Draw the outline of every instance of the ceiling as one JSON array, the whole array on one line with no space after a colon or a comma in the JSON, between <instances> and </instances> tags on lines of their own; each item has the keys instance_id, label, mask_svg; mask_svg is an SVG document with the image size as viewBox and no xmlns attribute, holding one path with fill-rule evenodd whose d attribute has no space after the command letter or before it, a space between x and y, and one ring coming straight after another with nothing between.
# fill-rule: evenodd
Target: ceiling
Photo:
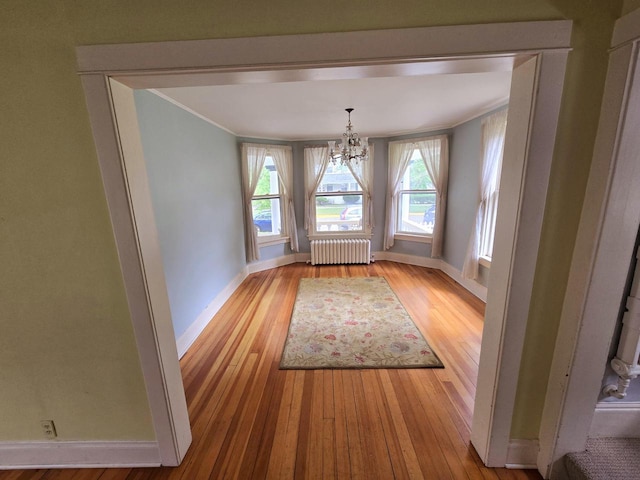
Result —
<instances>
[{"instance_id":1,"label":"ceiling","mask_svg":"<svg viewBox=\"0 0 640 480\"><path fill-rule=\"evenodd\" d=\"M418 132L424 132L453 127L508 102L512 68L501 68L496 71L463 71L459 73L440 73L431 66L429 72L408 69L405 64L401 70L378 70L376 74L361 72L357 75L329 73L314 79L280 78L240 81L236 78L219 82L225 84L157 89L156 93L192 111L237 136L285 140L340 139L347 121L347 114L344 109L350 107L355 109L351 117L354 128L361 136L382 137ZM449 72L460 67L452 68L449 61L445 71Z\"/></svg>"}]
</instances>

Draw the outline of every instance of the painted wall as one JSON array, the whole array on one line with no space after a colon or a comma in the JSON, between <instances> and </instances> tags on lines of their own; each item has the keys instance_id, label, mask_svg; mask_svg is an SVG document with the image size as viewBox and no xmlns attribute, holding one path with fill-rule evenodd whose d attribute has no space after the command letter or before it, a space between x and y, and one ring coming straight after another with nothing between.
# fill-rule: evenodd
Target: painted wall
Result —
<instances>
[{"instance_id":1,"label":"painted wall","mask_svg":"<svg viewBox=\"0 0 640 480\"><path fill-rule=\"evenodd\" d=\"M174 329L177 339L181 336L207 306L245 268L242 197L240 175L240 160L235 136L191 114L148 91L136 91L134 94L146 164L152 201L159 238Z\"/></svg>"},{"instance_id":2,"label":"painted wall","mask_svg":"<svg viewBox=\"0 0 640 480\"><path fill-rule=\"evenodd\" d=\"M470 237L474 226L479 198L482 152L482 120L493 113L502 109L502 107L464 123L454 128L450 140L450 158L448 192L447 215L444 242L443 259L450 265L461 271L463 266ZM478 282L484 286L488 286L489 269L480 266Z\"/></svg>"},{"instance_id":3,"label":"painted wall","mask_svg":"<svg viewBox=\"0 0 640 480\"><path fill-rule=\"evenodd\" d=\"M192 0L187 8L180 2L160 5L153 0L96 2L2 0L0 64L7 66L0 77L0 144L2 148L0 167L0 318L3 324L0 339L0 411L4 419L0 440L40 439L40 418L62 419L60 431L64 438L147 439L153 436L119 265L81 85L75 70L75 47L79 45L216 38L554 19L572 19L574 27L546 208L512 433L514 438L537 438L552 355L593 147L607 63L607 50L614 20L620 13L623 1L587 2L580 0L431 0L381 0L377 2L298 1L253 2L250 8L234 0Z\"/></svg>"}]
</instances>

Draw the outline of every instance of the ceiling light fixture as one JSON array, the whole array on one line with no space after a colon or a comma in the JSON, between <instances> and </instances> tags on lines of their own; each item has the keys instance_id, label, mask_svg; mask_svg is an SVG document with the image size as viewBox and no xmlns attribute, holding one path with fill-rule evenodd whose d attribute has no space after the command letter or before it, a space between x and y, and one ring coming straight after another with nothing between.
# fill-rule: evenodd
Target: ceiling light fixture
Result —
<instances>
[{"instance_id":1,"label":"ceiling light fixture","mask_svg":"<svg viewBox=\"0 0 640 480\"><path fill-rule=\"evenodd\" d=\"M346 131L343 135L342 140L338 146L340 150L336 151L336 141L329 141L329 157L335 166L339 160L341 165L347 165L354 161L357 165L361 161L368 161L368 138L364 137L360 138L358 134L352 131L352 126L350 118L351 112L355 109L351 108L345 109L348 114L348 123L346 127Z\"/></svg>"}]
</instances>

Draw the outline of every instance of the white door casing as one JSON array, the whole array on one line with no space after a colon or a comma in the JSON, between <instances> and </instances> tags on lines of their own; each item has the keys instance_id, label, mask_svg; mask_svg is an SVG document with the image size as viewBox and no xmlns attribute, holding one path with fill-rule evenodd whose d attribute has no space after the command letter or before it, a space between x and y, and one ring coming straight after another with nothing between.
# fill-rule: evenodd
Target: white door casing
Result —
<instances>
[{"instance_id":1,"label":"white door casing","mask_svg":"<svg viewBox=\"0 0 640 480\"><path fill-rule=\"evenodd\" d=\"M131 89L203 84L213 81L242 81L243 76L257 75L264 80L304 77L305 72L347 67L355 75L361 75L369 66L431 61L441 69L443 61L474 59L486 68L508 56L522 62L522 75L514 75L513 96L536 85L539 94L530 100L522 139L511 138L519 128L509 128L506 143L520 154L517 188L511 190L515 197L504 201L518 206L515 211L499 214L498 228L500 232L500 216L509 217L515 231L501 233L511 247L493 258L505 274L499 276L506 291L495 293L487 308L493 312L486 322L487 334L480 366L480 378L492 380L478 388L473 434L474 444L485 464L504 467L518 376L512 365L519 365L535 266L571 31L571 21L553 21L423 28L254 38L77 47L77 55L121 264L130 309L163 465L175 465L181 461L190 441L189 426L170 317L162 269L148 264L156 261L155 228L144 181L128 177L140 167L124 146L131 137L120 131L124 117L114 106L115 100L125 110L133 108Z\"/></svg>"},{"instance_id":2,"label":"white door casing","mask_svg":"<svg viewBox=\"0 0 640 480\"><path fill-rule=\"evenodd\" d=\"M640 70L638 66L638 43L640 39L640 9L616 21L599 124L585 199L578 231L549 380L540 433L540 451L538 457L538 470L547 478L564 478L562 458L566 453L584 450L597 401L622 298L640 220L640 136L637 129L640 124Z\"/></svg>"}]
</instances>

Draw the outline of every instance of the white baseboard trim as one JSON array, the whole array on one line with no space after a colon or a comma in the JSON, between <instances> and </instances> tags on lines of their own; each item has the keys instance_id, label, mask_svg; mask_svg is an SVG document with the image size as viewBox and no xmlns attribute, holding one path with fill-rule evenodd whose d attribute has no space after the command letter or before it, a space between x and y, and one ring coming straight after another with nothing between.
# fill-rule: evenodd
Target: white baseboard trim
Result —
<instances>
[{"instance_id":1,"label":"white baseboard trim","mask_svg":"<svg viewBox=\"0 0 640 480\"><path fill-rule=\"evenodd\" d=\"M291 254L278 257L271 259L249 263L246 268L247 268L247 273L250 274L286 265L292 264L297 262L297 254Z\"/></svg>"},{"instance_id":2,"label":"white baseboard trim","mask_svg":"<svg viewBox=\"0 0 640 480\"><path fill-rule=\"evenodd\" d=\"M611 437L640 438L640 429L637 428L640 423L640 403L620 402L622 403L600 403L596 407L588 436L592 438Z\"/></svg>"},{"instance_id":3,"label":"white baseboard trim","mask_svg":"<svg viewBox=\"0 0 640 480\"><path fill-rule=\"evenodd\" d=\"M431 268L441 269L442 260L428 257L422 257L386 251L377 251L372 254L374 260L386 260L395 262Z\"/></svg>"},{"instance_id":4,"label":"white baseboard trim","mask_svg":"<svg viewBox=\"0 0 640 480\"><path fill-rule=\"evenodd\" d=\"M309 253L298 253L294 256L296 257L296 262L301 263L310 263L311 261L311 254Z\"/></svg>"},{"instance_id":5,"label":"white baseboard trim","mask_svg":"<svg viewBox=\"0 0 640 480\"><path fill-rule=\"evenodd\" d=\"M517 469L537 469L537 458L539 450L538 440L513 439L509 441L506 468Z\"/></svg>"},{"instance_id":6,"label":"white baseboard trim","mask_svg":"<svg viewBox=\"0 0 640 480\"><path fill-rule=\"evenodd\" d=\"M152 467L161 466L159 448L157 442L116 441L110 442L100 442L53 441L49 442L0 442L0 470L18 469L55 468L113 468L136 467Z\"/></svg>"},{"instance_id":7,"label":"white baseboard trim","mask_svg":"<svg viewBox=\"0 0 640 480\"><path fill-rule=\"evenodd\" d=\"M474 280L467 279L462 277L461 271L443 261L441 263L440 269L451 278L462 286L471 293L486 303L487 295L487 288Z\"/></svg>"},{"instance_id":8,"label":"white baseboard trim","mask_svg":"<svg viewBox=\"0 0 640 480\"><path fill-rule=\"evenodd\" d=\"M198 316L194 322L189 327L176 341L179 359L183 356L215 315L247 276L247 272L244 268L239 274L234 277L231 281L212 301Z\"/></svg>"}]
</instances>

